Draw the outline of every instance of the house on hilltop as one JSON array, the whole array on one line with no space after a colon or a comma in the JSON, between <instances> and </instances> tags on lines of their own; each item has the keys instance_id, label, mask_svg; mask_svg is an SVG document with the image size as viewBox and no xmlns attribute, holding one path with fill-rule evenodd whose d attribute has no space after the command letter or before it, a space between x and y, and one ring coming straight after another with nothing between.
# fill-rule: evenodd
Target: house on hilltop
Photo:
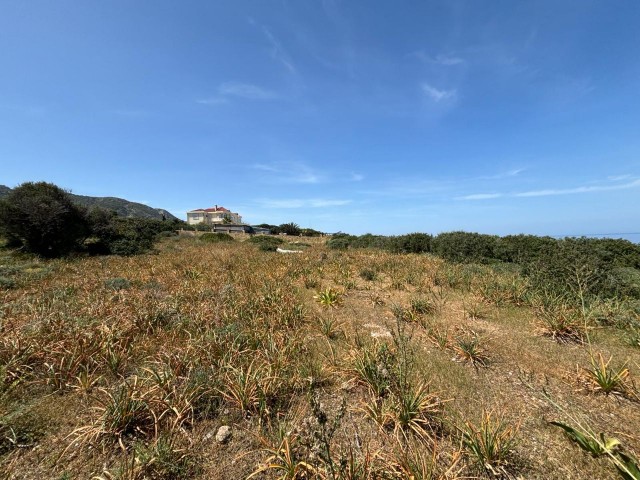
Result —
<instances>
[{"instance_id":1,"label":"house on hilltop","mask_svg":"<svg viewBox=\"0 0 640 480\"><path fill-rule=\"evenodd\" d=\"M187 212L187 223L190 225L204 224L205 225L242 224L242 217L237 213L235 213L221 206L215 205L215 207L203 209L198 209Z\"/></svg>"}]
</instances>

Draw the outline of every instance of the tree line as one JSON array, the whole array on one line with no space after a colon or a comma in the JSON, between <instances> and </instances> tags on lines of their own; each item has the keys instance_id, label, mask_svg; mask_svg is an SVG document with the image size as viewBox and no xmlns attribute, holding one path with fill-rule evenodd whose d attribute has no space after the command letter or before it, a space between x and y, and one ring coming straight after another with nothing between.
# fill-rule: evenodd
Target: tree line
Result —
<instances>
[{"instance_id":1,"label":"tree line","mask_svg":"<svg viewBox=\"0 0 640 480\"><path fill-rule=\"evenodd\" d=\"M500 265L511 265L542 288L564 291L577 281L585 281L591 293L609 297L622 296L640 299L640 245L621 239L580 237L558 239L551 237L520 234L516 235L501 236L459 231L442 233L434 236L426 233L414 233L397 236L384 236L368 234L359 236L341 234L333 235L327 244L331 249L375 248L397 253L419 253L432 254L457 263L472 263Z\"/></svg>"}]
</instances>

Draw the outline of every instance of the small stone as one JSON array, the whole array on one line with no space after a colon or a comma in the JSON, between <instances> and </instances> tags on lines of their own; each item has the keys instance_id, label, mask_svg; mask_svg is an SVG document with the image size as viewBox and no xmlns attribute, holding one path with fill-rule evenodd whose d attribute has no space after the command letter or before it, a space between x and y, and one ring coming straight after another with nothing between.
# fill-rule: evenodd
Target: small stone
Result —
<instances>
[{"instance_id":1,"label":"small stone","mask_svg":"<svg viewBox=\"0 0 640 480\"><path fill-rule=\"evenodd\" d=\"M222 443L226 443L229 439L231 436L231 427L224 425L219 428L217 432L215 437L217 442Z\"/></svg>"},{"instance_id":2,"label":"small stone","mask_svg":"<svg viewBox=\"0 0 640 480\"><path fill-rule=\"evenodd\" d=\"M215 435L213 431L209 431L211 432L207 432L203 437L203 441L207 441L214 437Z\"/></svg>"}]
</instances>

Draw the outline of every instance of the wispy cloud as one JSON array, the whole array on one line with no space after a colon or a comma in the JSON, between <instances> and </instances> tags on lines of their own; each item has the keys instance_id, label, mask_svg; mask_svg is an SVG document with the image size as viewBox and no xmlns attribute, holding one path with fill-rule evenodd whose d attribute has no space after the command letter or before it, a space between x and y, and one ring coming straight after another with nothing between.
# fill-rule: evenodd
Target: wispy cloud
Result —
<instances>
[{"instance_id":1,"label":"wispy cloud","mask_svg":"<svg viewBox=\"0 0 640 480\"><path fill-rule=\"evenodd\" d=\"M273 59L281 64L291 73L296 73L296 68L290 56L278 40L266 26L262 26L262 30L271 45L270 54Z\"/></svg>"},{"instance_id":2,"label":"wispy cloud","mask_svg":"<svg viewBox=\"0 0 640 480\"><path fill-rule=\"evenodd\" d=\"M275 92L253 84L234 82L228 82L220 85L218 91L220 95L238 97L251 100L272 100L278 98L278 96Z\"/></svg>"},{"instance_id":3,"label":"wispy cloud","mask_svg":"<svg viewBox=\"0 0 640 480\"><path fill-rule=\"evenodd\" d=\"M320 182L325 178L312 168L304 163L295 161L279 161L266 164L261 163L252 165L254 169L269 173L268 181L282 183L315 184Z\"/></svg>"},{"instance_id":4,"label":"wispy cloud","mask_svg":"<svg viewBox=\"0 0 640 480\"><path fill-rule=\"evenodd\" d=\"M451 66L460 65L466 62L464 59L458 56L451 54L438 54L434 56L428 54L423 51L417 51L410 54L410 56L417 58L423 62L431 64L439 65L444 66Z\"/></svg>"},{"instance_id":5,"label":"wispy cloud","mask_svg":"<svg viewBox=\"0 0 640 480\"><path fill-rule=\"evenodd\" d=\"M519 176L522 172L526 170L525 168L517 168L495 174L494 175L482 176L478 177L479 179L486 180L502 179L514 177Z\"/></svg>"},{"instance_id":6,"label":"wispy cloud","mask_svg":"<svg viewBox=\"0 0 640 480\"><path fill-rule=\"evenodd\" d=\"M364 179L364 175L356 173L352 173L351 176L351 181L358 182L362 181Z\"/></svg>"},{"instance_id":7,"label":"wispy cloud","mask_svg":"<svg viewBox=\"0 0 640 480\"><path fill-rule=\"evenodd\" d=\"M584 185L575 187L567 188L544 189L519 192L497 193L479 193L457 197L458 200L482 200L493 199L503 197L518 198L537 197L554 196L569 195L589 193L611 191L631 189L640 187L640 178L634 178L633 180L625 183L614 183L594 185ZM620 178L618 177L609 177L609 181L616 182L610 178ZM622 179L627 179L632 177L627 176L623 176Z\"/></svg>"},{"instance_id":8,"label":"wispy cloud","mask_svg":"<svg viewBox=\"0 0 640 480\"><path fill-rule=\"evenodd\" d=\"M499 193L483 193L481 194L473 194L460 197L457 197L457 199L464 200L482 200L498 198L503 196L503 194Z\"/></svg>"},{"instance_id":9,"label":"wispy cloud","mask_svg":"<svg viewBox=\"0 0 640 480\"><path fill-rule=\"evenodd\" d=\"M624 184L610 185L599 185L581 186L573 188L561 189L552 189L538 190L516 193L512 196L519 197L533 197L546 196L565 195L585 193L608 191L621 190L640 187L640 179L635 180Z\"/></svg>"},{"instance_id":10,"label":"wispy cloud","mask_svg":"<svg viewBox=\"0 0 640 480\"><path fill-rule=\"evenodd\" d=\"M445 101L455 99L457 95L457 91L454 89L450 90L446 90L438 89L427 83L422 83L421 88L424 94L434 101L437 102Z\"/></svg>"},{"instance_id":11,"label":"wispy cloud","mask_svg":"<svg viewBox=\"0 0 640 480\"><path fill-rule=\"evenodd\" d=\"M261 199L257 201L262 208L283 209L316 208L324 208L329 207L342 206L350 204L352 200L314 198L312 199Z\"/></svg>"},{"instance_id":12,"label":"wispy cloud","mask_svg":"<svg viewBox=\"0 0 640 480\"><path fill-rule=\"evenodd\" d=\"M254 84L238 82L225 82L220 85L217 90L217 95L195 100L198 104L212 106L229 103L231 98L237 98L246 100L265 101L275 100L280 97L276 92Z\"/></svg>"}]
</instances>

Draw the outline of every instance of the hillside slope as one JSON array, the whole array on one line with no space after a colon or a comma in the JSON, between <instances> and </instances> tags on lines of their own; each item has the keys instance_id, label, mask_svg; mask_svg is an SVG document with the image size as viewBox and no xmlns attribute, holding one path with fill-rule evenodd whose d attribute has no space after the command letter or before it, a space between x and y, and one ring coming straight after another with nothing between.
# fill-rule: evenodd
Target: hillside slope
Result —
<instances>
[{"instance_id":1,"label":"hillside slope","mask_svg":"<svg viewBox=\"0 0 640 480\"><path fill-rule=\"evenodd\" d=\"M139 203L115 197L94 197L70 194L74 201L78 204L88 208L97 207L116 211L118 215L125 217L142 218L161 220L163 216L168 220L176 219L176 217L166 210L152 207ZM0 198L8 195L12 190L8 187L0 184Z\"/></svg>"}]
</instances>

